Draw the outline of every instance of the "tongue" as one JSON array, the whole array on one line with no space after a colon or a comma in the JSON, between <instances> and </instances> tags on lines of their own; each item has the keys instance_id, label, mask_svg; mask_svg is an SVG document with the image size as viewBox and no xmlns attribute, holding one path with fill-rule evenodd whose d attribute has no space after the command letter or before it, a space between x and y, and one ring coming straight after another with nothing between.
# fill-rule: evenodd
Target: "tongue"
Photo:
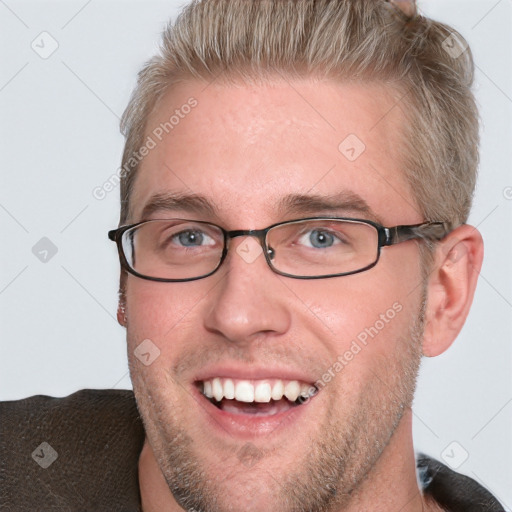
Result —
<instances>
[{"instance_id":1,"label":"tongue","mask_svg":"<svg viewBox=\"0 0 512 512\"><path fill-rule=\"evenodd\" d=\"M257 416L269 416L287 411L296 405L291 403L291 402L284 398L278 401L271 400L269 403L247 403L234 400L223 399L219 404L220 409L231 414L249 414Z\"/></svg>"}]
</instances>

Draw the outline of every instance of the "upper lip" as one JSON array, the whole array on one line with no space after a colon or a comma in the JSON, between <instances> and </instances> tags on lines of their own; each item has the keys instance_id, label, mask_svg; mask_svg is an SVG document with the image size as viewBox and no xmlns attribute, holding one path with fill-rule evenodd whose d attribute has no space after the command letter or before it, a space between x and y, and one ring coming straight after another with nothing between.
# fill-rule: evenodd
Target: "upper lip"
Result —
<instances>
[{"instance_id":1,"label":"upper lip","mask_svg":"<svg viewBox=\"0 0 512 512\"><path fill-rule=\"evenodd\" d=\"M200 370L193 381L201 381L210 380L216 377L223 378L229 378L241 380L256 380L277 379L290 381L294 380L313 385L317 380L311 374L297 369L282 367L271 367L267 366L263 367L242 365L233 363L234 364L225 364L205 367Z\"/></svg>"}]
</instances>

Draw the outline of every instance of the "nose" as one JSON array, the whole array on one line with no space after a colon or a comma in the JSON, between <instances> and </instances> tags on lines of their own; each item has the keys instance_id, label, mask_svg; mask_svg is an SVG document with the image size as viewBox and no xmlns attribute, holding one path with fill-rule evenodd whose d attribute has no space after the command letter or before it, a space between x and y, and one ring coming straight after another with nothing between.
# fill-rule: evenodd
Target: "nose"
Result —
<instances>
[{"instance_id":1,"label":"nose","mask_svg":"<svg viewBox=\"0 0 512 512\"><path fill-rule=\"evenodd\" d=\"M209 295L210 304L204 319L204 325L207 330L235 343L248 343L262 336L276 336L285 333L290 328L291 314L287 302L285 287L280 281L280 277L271 270L266 262L259 242L253 237L232 239L227 257L223 264L223 270L220 282Z\"/></svg>"}]
</instances>

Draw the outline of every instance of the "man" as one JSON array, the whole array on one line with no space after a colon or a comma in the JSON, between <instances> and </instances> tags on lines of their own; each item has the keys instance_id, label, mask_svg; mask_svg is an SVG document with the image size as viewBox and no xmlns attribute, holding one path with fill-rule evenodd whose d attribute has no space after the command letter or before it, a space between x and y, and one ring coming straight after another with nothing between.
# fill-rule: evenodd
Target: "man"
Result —
<instances>
[{"instance_id":1,"label":"man","mask_svg":"<svg viewBox=\"0 0 512 512\"><path fill-rule=\"evenodd\" d=\"M477 229L466 224L476 177L478 134L477 114L471 90L472 60L468 49L456 56L443 47L461 44L462 39L445 26L417 15L413 2L362 0L287 0L251 2L244 0L208 0L191 4L164 34L161 54L145 65L121 125L125 134L120 228L108 234L118 245L122 267L118 321L126 327L131 379L145 434L137 470L143 511L374 511L504 510L484 489L427 458L416 460L412 440L412 402L421 356L434 357L447 350L463 326L471 304L483 255L482 239Z\"/></svg>"}]
</instances>

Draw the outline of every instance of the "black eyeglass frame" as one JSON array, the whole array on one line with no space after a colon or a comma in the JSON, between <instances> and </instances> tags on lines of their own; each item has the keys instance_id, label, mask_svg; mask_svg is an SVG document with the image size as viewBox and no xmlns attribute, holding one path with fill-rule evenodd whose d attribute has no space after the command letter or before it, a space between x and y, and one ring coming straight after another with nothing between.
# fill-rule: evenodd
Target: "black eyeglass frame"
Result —
<instances>
[{"instance_id":1,"label":"black eyeglass frame","mask_svg":"<svg viewBox=\"0 0 512 512\"><path fill-rule=\"evenodd\" d=\"M380 258L381 248L412 240L423 240L438 241L444 238L450 231L450 225L445 222L427 222L411 225L402 225L391 227L385 227L378 223L365 219L321 216L297 219L279 222L265 228L257 230L234 230L228 231L212 222L178 218L166 219L153 219L141 221L133 224L122 226L108 232L108 238L116 243L122 268L136 277L157 282L185 282L203 279L215 273L223 263L228 253L228 243L230 239L241 236L253 236L258 239L268 265L273 272L280 275L297 279L323 279L351 275L363 272L376 266ZM336 220L367 224L375 228L378 234L378 240L377 253L375 261L361 269L342 273L331 274L316 276L299 276L280 271L272 265L272 248L267 245L266 238L269 231L279 226L313 220ZM122 244L122 236L126 231L147 223L155 221L167 221L178 220L213 226L219 229L223 235L223 249L217 266L209 273L196 277L191 278L171 279L146 276L131 268L125 256Z\"/></svg>"}]
</instances>

